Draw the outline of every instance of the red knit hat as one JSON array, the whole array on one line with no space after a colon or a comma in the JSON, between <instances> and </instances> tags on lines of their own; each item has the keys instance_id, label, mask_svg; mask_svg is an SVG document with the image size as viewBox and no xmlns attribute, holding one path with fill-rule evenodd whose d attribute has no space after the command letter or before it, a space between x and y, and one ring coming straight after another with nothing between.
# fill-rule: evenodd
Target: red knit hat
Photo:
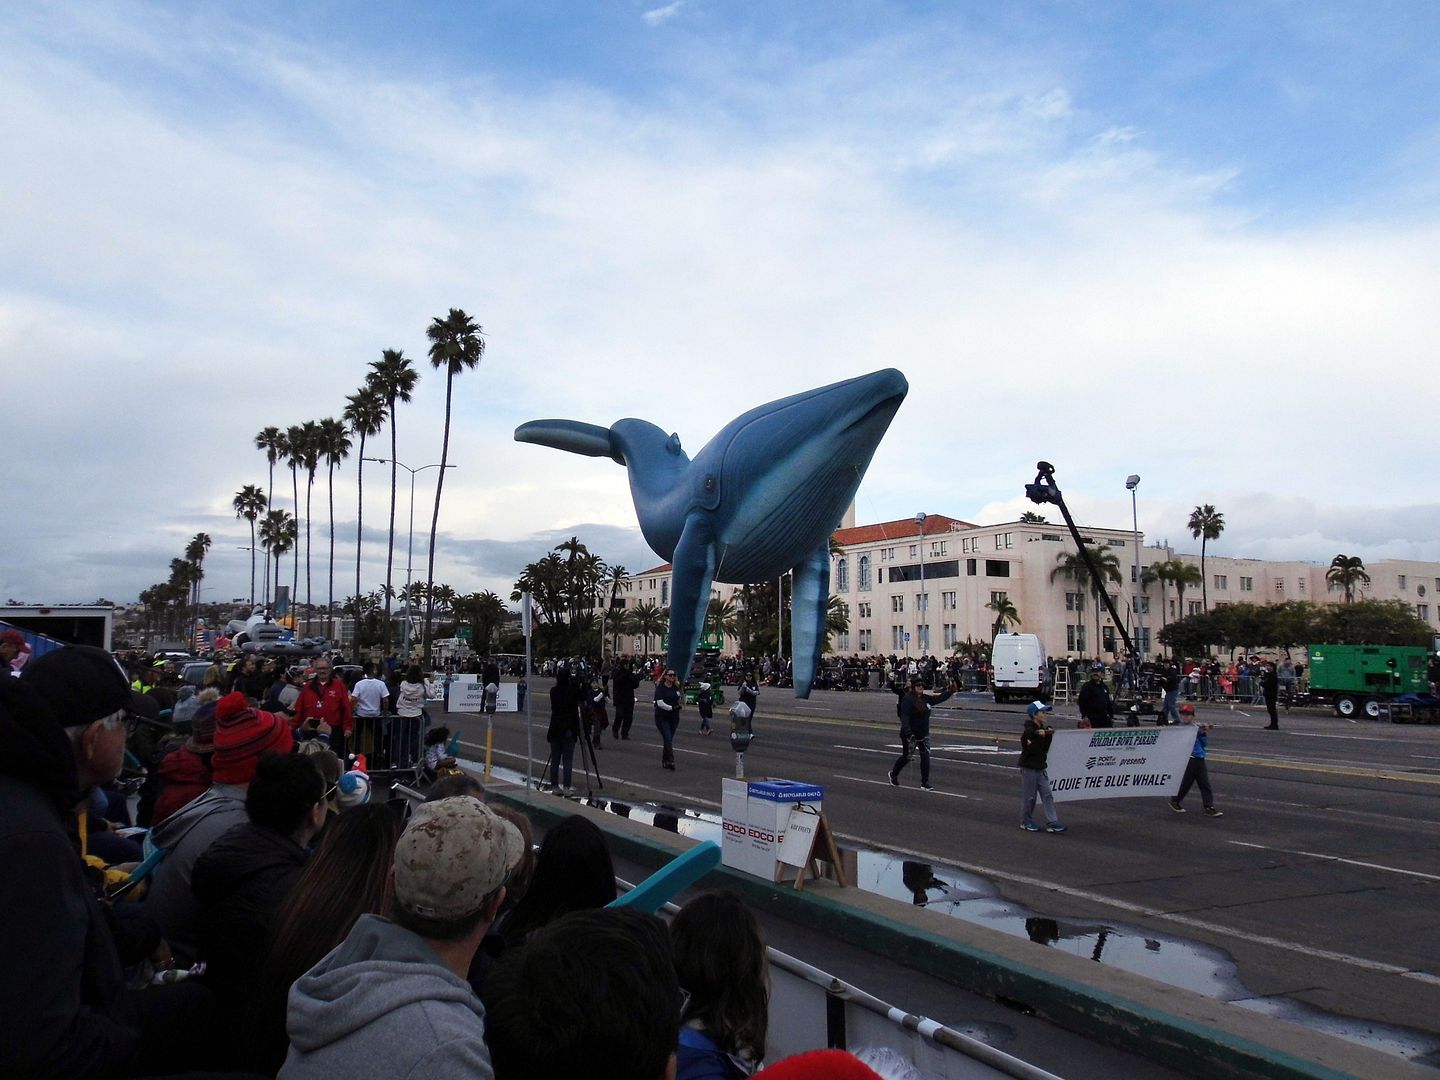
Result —
<instances>
[{"instance_id":1,"label":"red knit hat","mask_svg":"<svg viewBox=\"0 0 1440 1080\"><path fill-rule=\"evenodd\" d=\"M756 1080L834 1080L882 1080L878 1073L849 1053L838 1050L814 1050L786 1058L754 1074Z\"/></svg>"},{"instance_id":2,"label":"red knit hat","mask_svg":"<svg viewBox=\"0 0 1440 1080\"><path fill-rule=\"evenodd\" d=\"M224 784L245 784L253 779L259 756L268 753L288 754L293 748L293 739L288 723L276 715L250 707L242 693L235 692L220 699L216 705L216 724L211 765L213 782Z\"/></svg>"}]
</instances>

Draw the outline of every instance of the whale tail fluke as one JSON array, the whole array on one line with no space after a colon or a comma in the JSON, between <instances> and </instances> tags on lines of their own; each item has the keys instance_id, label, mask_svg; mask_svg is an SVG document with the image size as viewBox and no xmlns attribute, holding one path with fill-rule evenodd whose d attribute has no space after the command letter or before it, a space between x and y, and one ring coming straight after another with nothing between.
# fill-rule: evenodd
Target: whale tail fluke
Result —
<instances>
[{"instance_id":1,"label":"whale tail fluke","mask_svg":"<svg viewBox=\"0 0 1440 1080\"><path fill-rule=\"evenodd\" d=\"M586 456L599 457L610 457L621 464L626 463L612 441L610 429L593 424L563 419L543 419L527 422L516 428L514 436L516 441L537 444Z\"/></svg>"}]
</instances>

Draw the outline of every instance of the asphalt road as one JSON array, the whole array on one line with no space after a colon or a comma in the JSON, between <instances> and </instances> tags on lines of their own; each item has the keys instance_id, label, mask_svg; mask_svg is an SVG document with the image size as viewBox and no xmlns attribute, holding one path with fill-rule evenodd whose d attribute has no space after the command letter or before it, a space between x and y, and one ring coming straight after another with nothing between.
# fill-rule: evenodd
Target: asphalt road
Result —
<instances>
[{"instance_id":1,"label":"asphalt road","mask_svg":"<svg viewBox=\"0 0 1440 1080\"><path fill-rule=\"evenodd\" d=\"M1264 710L1200 705L1198 719L1213 722L1209 769L1223 818L1206 818L1193 791L1181 816L1158 797L1061 803L1066 835L1028 834L1019 829L1019 777L1015 765L1024 710L976 695L958 696L934 712L932 792L920 791L917 761L896 790L884 778L899 746L893 694L817 692L808 701L763 689L746 773L823 783L827 816L842 839L930 864L961 893L985 882L1005 902L996 919L1019 912L1056 920L1060 937L1087 935L1103 951L1110 928L1144 941L1152 963L1175 967L1174 981L1286 1016L1276 997L1333 1013L1440 1035L1440 938L1433 931L1440 885L1440 830L1434 820L1440 785L1440 728L1346 721L1316 713L1283 713L1279 732L1263 730ZM715 735L700 737L695 709L686 707L676 743L677 771L663 772L647 687L642 686L631 741L617 743L607 735L598 757L607 797L716 810L722 778L736 766L721 708ZM500 715L495 728L496 764L524 770L525 716ZM548 682L536 680L534 752L544 761ZM483 742L483 721L451 714L468 743ZM1059 707L1056 727L1074 727L1075 707Z\"/></svg>"}]
</instances>

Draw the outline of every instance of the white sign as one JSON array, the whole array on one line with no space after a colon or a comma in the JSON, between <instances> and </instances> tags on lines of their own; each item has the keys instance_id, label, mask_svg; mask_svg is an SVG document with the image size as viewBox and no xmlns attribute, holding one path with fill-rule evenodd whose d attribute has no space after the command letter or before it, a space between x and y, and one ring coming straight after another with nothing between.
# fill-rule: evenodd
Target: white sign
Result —
<instances>
[{"instance_id":1,"label":"white sign","mask_svg":"<svg viewBox=\"0 0 1440 1080\"><path fill-rule=\"evenodd\" d=\"M820 816L818 807L804 803L793 804L787 826L781 838L778 856L779 863L798 867L805 864L810 854Z\"/></svg>"},{"instance_id":2,"label":"white sign","mask_svg":"<svg viewBox=\"0 0 1440 1080\"><path fill-rule=\"evenodd\" d=\"M479 676L472 674L461 674L453 677L450 685L448 712L484 713L484 688ZM501 681L498 685L498 692L496 696L496 712L518 712L518 698L517 683Z\"/></svg>"},{"instance_id":3,"label":"white sign","mask_svg":"<svg viewBox=\"0 0 1440 1080\"><path fill-rule=\"evenodd\" d=\"M1198 730L1191 724L1174 727L1085 729L1056 732L1048 754L1048 774L1054 798L1057 802L1090 799L1151 796L1172 797L1177 794Z\"/></svg>"}]
</instances>

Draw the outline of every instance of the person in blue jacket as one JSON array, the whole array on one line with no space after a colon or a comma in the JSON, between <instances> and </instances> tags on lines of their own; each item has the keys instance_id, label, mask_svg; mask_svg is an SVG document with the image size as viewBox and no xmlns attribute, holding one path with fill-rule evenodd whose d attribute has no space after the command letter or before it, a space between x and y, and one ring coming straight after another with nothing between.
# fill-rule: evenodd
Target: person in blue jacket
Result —
<instances>
[{"instance_id":1,"label":"person in blue jacket","mask_svg":"<svg viewBox=\"0 0 1440 1080\"><path fill-rule=\"evenodd\" d=\"M1175 813L1185 813L1187 809L1181 804L1193 784L1199 786L1205 815L1211 817L1219 817L1224 815L1214 804L1213 792L1209 781L1206 759L1208 736L1212 726L1207 723L1195 724L1195 711L1193 705L1186 704L1178 707L1182 724L1194 725L1197 729L1195 742L1177 795L1169 800L1169 806Z\"/></svg>"}]
</instances>

